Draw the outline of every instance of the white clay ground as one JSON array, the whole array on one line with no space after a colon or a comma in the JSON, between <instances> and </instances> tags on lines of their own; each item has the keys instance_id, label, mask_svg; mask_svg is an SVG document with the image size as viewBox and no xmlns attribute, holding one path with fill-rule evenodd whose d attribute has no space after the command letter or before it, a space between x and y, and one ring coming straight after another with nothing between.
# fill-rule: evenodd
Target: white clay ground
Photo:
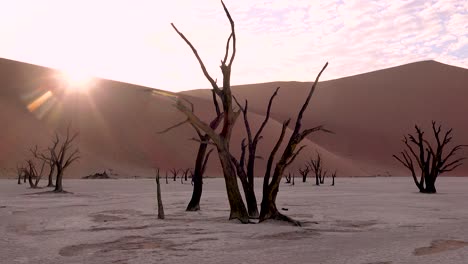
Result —
<instances>
[{"instance_id":1,"label":"white clay ground","mask_svg":"<svg viewBox=\"0 0 468 264\"><path fill-rule=\"evenodd\" d=\"M292 186L282 183L277 203L279 208L288 208L283 213L303 222L303 228L277 222L244 225L227 220L229 213L223 179L206 179L201 204L202 212L184 212L191 195L191 184L170 181L168 185L162 180L163 199L166 215L165 221L156 219L155 182L149 179L131 180L64 180L64 188L73 194L37 194L47 189L34 190L27 188L25 184L17 185L14 180L0 180L0 263L68 264L77 263L143 263L195 263L199 264L220 263L343 263L350 264L445 263L468 264L468 178L450 178L441 176L437 183L439 193L434 195L419 194L411 178L337 178L337 185L331 188L328 181L324 186L315 187L311 178L305 184L296 179L296 185ZM256 186L261 187L261 181L257 178ZM261 193L258 189L257 196L260 203Z\"/></svg>"}]
</instances>

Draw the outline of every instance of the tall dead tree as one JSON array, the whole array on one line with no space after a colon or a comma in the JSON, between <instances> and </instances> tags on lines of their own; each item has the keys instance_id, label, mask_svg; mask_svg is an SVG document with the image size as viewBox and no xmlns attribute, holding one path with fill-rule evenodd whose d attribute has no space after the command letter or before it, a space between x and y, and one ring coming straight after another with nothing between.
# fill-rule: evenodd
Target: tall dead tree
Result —
<instances>
[{"instance_id":1,"label":"tall dead tree","mask_svg":"<svg viewBox=\"0 0 468 264\"><path fill-rule=\"evenodd\" d=\"M196 126L187 119L160 132L160 134L165 133L184 124L188 122L196 132L198 136L198 139L193 138L193 140L199 142L199 146L197 154L195 161L195 167L192 172L192 185L193 187L192 196L186 209L186 211L196 211L200 210L200 202L203 189L203 176L205 172L207 163L211 154L213 149L210 149L207 154L208 145L210 140L209 134L205 134ZM214 130L218 127L222 120L223 116L220 110L216 97L213 89L212 91L212 95L216 113L216 117L211 121L209 126ZM187 181L187 174L192 170L187 169L184 173ZM195 107L189 102L193 112ZM166 183L167 181L167 172L166 174Z\"/></svg>"},{"instance_id":2,"label":"tall dead tree","mask_svg":"<svg viewBox=\"0 0 468 264\"><path fill-rule=\"evenodd\" d=\"M296 150L297 147L305 137L314 132L319 131L330 132L321 126L319 126L309 129L302 130L302 119L305 111L315 90L321 75L328 65L328 61L317 76L302 107L299 111L293 131L281 157L276 164L274 170L273 175L271 175L271 171L275 156L284 138L290 119L283 123L281 134L268 159L263 185L263 194L260 215L260 222L271 219L286 221L294 223L296 225L300 225L300 223L280 213L276 206L276 200L279 189L279 185L285 169L290 165L305 146L301 146Z\"/></svg>"},{"instance_id":3,"label":"tall dead tree","mask_svg":"<svg viewBox=\"0 0 468 264\"><path fill-rule=\"evenodd\" d=\"M242 141L241 146L241 156L239 161L232 157L233 161L236 166L237 171L243 187L248 209L249 216L252 218L258 218L259 214L256 197L254 189L255 161L258 157L256 153L258 143L262 138L261 134L269 120L272 103L277 94L280 87L277 87L275 91L270 98L267 108L265 117L257 132L253 135L248 118L248 100L246 100L243 107L234 96L235 101L243 114L243 118L247 136L247 145L245 145L245 140ZM247 163L245 163L245 149L248 148Z\"/></svg>"},{"instance_id":4,"label":"tall dead tree","mask_svg":"<svg viewBox=\"0 0 468 264\"><path fill-rule=\"evenodd\" d=\"M70 134L70 127L68 125L65 139L61 141L57 133L56 133L54 138L52 147L48 147L51 154L50 160L54 163L57 171L56 178L56 182L54 192L64 192L62 182L64 172L73 162L77 161L80 157L78 148L71 150L74 146L74 142L78 136L78 133Z\"/></svg>"},{"instance_id":5,"label":"tall dead tree","mask_svg":"<svg viewBox=\"0 0 468 264\"><path fill-rule=\"evenodd\" d=\"M432 143L424 138L424 132L415 124L416 136L409 134L402 139L402 140L406 147L400 154L400 156L394 155L392 156L408 169L409 169L416 185L421 193L436 193L435 183L438 176L445 172L449 172L462 165L462 161L466 158L453 158L457 151L468 145L456 145L451 148L447 146L452 140L452 128L446 131L442 137L441 132L441 125L437 126L435 121L432 121L432 130L434 137L434 139ZM417 175L416 165L420 171L420 176L419 181ZM448 151L444 150L448 147ZM433 146L435 142L436 146Z\"/></svg>"},{"instance_id":6,"label":"tall dead tree","mask_svg":"<svg viewBox=\"0 0 468 264\"><path fill-rule=\"evenodd\" d=\"M159 168L157 168L156 171L156 178L155 176L156 184L157 199L158 215L158 219L163 219L165 218L163 205L161 196L160 181L160 177Z\"/></svg>"},{"instance_id":7,"label":"tall dead tree","mask_svg":"<svg viewBox=\"0 0 468 264\"><path fill-rule=\"evenodd\" d=\"M234 21L224 3L221 1L223 8L231 26L231 33L227 41L225 55L221 62L220 68L223 76L223 83L221 89L215 80L211 77L197 51L188 39L178 30L174 24L171 24L174 29L190 48L197 59L199 63L204 75L210 83L215 94L215 99L219 98L222 104L223 120L222 130L218 133L208 124L201 120L193 111L193 107L186 105L188 101L176 96L176 108L180 111L187 117L187 121L208 135L209 138L216 147L223 171L230 208L230 219L237 219L244 223L249 223L249 216L238 187L235 167L231 161L230 146L230 141L233 127L240 113L239 111L234 111L233 106L230 80L232 64L234 60L236 51L236 38ZM229 60L228 60L231 43L232 41L232 53Z\"/></svg>"}]
</instances>

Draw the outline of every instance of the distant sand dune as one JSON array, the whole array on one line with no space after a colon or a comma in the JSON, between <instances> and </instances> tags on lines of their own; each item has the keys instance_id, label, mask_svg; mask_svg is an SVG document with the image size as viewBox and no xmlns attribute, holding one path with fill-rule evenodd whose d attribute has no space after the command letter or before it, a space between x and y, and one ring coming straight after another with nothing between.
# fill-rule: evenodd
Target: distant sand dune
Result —
<instances>
[{"instance_id":1,"label":"distant sand dune","mask_svg":"<svg viewBox=\"0 0 468 264\"><path fill-rule=\"evenodd\" d=\"M113 81L98 79L97 86L87 94L59 94L56 83L50 78L55 71L47 68L8 60L0 58L0 120L3 127L0 131L0 177L13 176L15 165L29 156L28 149L37 143L43 149L49 144L51 136L57 129L62 135L69 123L80 132L78 143L83 158L69 170L67 177L80 177L109 169L116 177L151 176L155 166L164 170L193 167L198 144L189 139L197 135L188 124L163 135L156 133L184 119L167 98L150 95L144 87ZM468 91L468 70L434 62L427 61L321 83L305 116L304 128L322 124L336 134L315 133L303 142L308 146L289 170L295 171L307 161L317 150L321 152L327 169L338 170L338 176L404 175L408 174L390 156L401 149L400 140L404 133L411 132L415 122L427 124L434 118L455 129L455 141L462 143L468 143L468 124L466 120ZM256 170L257 176L263 176L266 160L280 132L282 121L290 117L294 120L311 83L287 82L235 86L232 90L241 99L248 98L251 111L248 115L253 128L257 129L262 120L268 99L275 88L281 85L281 89L272 109L272 118L266 128L258 152L264 159L257 162ZM208 121L214 115L209 90L196 90L182 93L195 104L196 113ZM53 90L55 104L46 104L31 114L26 107L32 100L48 90ZM231 148L237 156L240 151L240 141L246 136L241 117L234 130ZM206 173L211 176L220 176L220 165L214 154ZM453 175L468 175L468 166L461 166Z\"/></svg>"}]
</instances>

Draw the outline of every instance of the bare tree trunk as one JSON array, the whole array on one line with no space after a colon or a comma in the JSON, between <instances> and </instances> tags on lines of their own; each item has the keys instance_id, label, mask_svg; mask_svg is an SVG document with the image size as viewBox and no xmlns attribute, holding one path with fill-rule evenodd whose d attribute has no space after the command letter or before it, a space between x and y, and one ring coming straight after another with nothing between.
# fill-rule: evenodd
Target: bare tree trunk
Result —
<instances>
[{"instance_id":1,"label":"bare tree trunk","mask_svg":"<svg viewBox=\"0 0 468 264\"><path fill-rule=\"evenodd\" d=\"M191 199L185 211L196 211L200 210L200 202L203 189L203 165L207 148L208 148L207 143L200 143L198 151L196 160L195 167L192 178L193 186L193 190Z\"/></svg>"},{"instance_id":2,"label":"bare tree trunk","mask_svg":"<svg viewBox=\"0 0 468 264\"><path fill-rule=\"evenodd\" d=\"M277 194L279 190L279 185L285 169L293 162L300 152L305 146L301 146L297 151L296 148L307 135L317 131L321 131L330 132L321 126L319 126L301 131L303 115L308 105L318 83L319 78L328 65L328 63L326 63L316 78L303 105L298 114L293 132L281 156L274 169L273 175L271 175L271 169L275 155L284 138L287 126L289 125L290 119L283 123L281 134L269 157L263 184L263 195L260 214L260 222L271 219L287 221L300 226L300 223L282 214L277 210L276 203Z\"/></svg>"},{"instance_id":3,"label":"bare tree trunk","mask_svg":"<svg viewBox=\"0 0 468 264\"><path fill-rule=\"evenodd\" d=\"M157 195L158 214L158 219L163 219L165 218L163 205L161 197L160 182L160 178L159 169L157 169L156 177Z\"/></svg>"},{"instance_id":4,"label":"bare tree trunk","mask_svg":"<svg viewBox=\"0 0 468 264\"><path fill-rule=\"evenodd\" d=\"M57 171L56 180L55 189L54 187L54 192L64 192L62 182L63 175L63 171L59 169Z\"/></svg>"},{"instance_id":5,"label":"bare tree trunk","mask_svg":"<svg viewBox=\"0 0 468 264\"><path fill-rule=\"evenodd\" d=\"M249 223L249 216L238 187L236 171L231 160L231 154L227 151L218 147L218 154L222 165L225 181L230 208L230 215L229 219L237 219L243 223Z\"/></svg>"},{"instance_id":6,"label":"bare tree trunk","mask_svg":"<svg viewBox=\"0 0 468 264\"><path fill-rule=\"evenodd\" d=\"M47 187L54 187L53 180L53 175L55 170L55 166L53 164L50 168L49 174L48 177L48 183Z\"/></svg>"}]
</instances>

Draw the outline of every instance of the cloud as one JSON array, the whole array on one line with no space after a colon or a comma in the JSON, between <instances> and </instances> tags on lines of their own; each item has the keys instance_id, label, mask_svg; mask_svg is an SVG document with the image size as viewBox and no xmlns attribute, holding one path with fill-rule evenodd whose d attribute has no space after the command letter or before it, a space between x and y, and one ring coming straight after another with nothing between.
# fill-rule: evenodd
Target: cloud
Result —
<instances>
[{"instance_id":1,"label":"cloud","mask_svg":"<svg viewBox=\"0 0 468 264\"><path fill-rule=\"evenodd\" d=\"M468 68L468 2L463 0L402 1L378 0L374 1L354 0L321 1L299 0L245 0L229 1L225 0L226 4L235 20L238 39L238 51L233 69L233 84L253 83L280 80L311 81L326 60L331 63L324 75L324 79L332 79L412 62L416 60L436 59L442 62ZM177 0L161 4L156 1L143 0L139 1L77 1L72 3L55 0L42 1L18 0L12 2L0 11L0 33L3 37L0 46L0 56L8 57L56 67L76 66L85 67L101 76L165 89L176 90L208 87L197 62L188 47L172 29L169 23L173 22L196 46L213 78L221 78L219 63L224 54L226 41L229 34L229 23L218 1L210 0L199 1Z\"/></svg>"}]
</instances>

